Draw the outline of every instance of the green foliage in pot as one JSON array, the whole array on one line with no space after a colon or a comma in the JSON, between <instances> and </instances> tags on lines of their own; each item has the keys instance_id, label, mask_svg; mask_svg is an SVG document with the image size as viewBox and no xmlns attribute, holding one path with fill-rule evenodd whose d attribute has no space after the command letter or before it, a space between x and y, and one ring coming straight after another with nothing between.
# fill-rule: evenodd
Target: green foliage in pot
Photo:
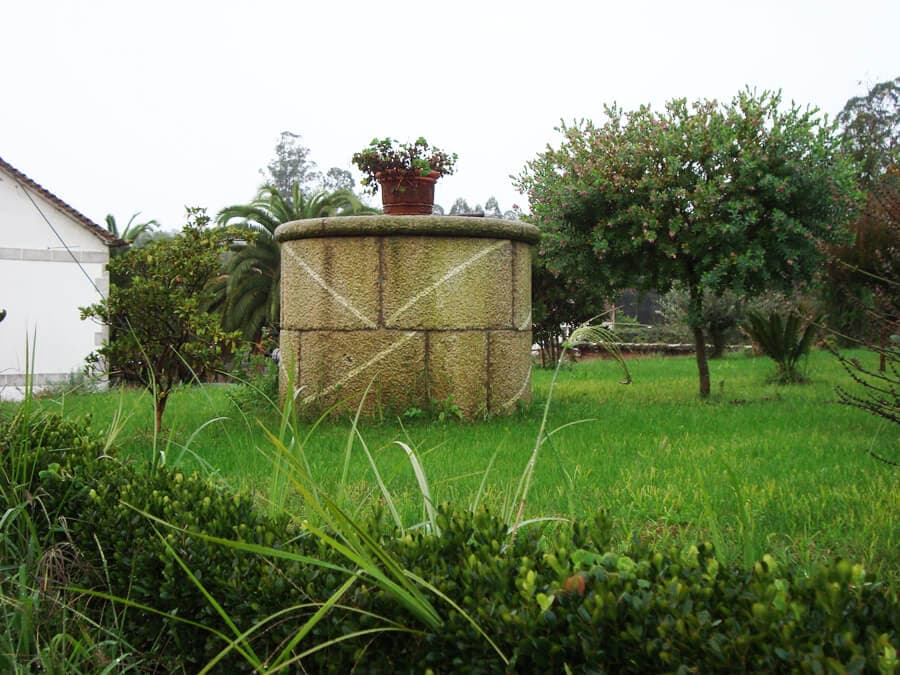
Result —
<instances>
[{"instance_id":1,"label":"green foliage in pot","mask_svg":"<svg viewBox=\"0 0 900 675\"><path fill-rule=\"evenodd\" d=\"M361 183L372 195L378 191L378 177L400 179L410 175L423 176L435 174L440 177L454 173L457 153L448 153L436 147L430 146L424 137L419 137L414 143L400 143L393 138L374 138L367 147L353 155L352 160L364 175Z\"/></svg>"}]
</instances>

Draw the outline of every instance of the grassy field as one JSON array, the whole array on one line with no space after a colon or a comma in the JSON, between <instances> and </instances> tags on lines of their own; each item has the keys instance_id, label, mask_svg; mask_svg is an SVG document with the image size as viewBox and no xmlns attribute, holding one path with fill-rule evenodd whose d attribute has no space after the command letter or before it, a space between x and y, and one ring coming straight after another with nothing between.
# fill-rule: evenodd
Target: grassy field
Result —
<instances>
[{"instance_id":1,"label":"grassy field","mask_svg":"<svg viewBox=\"0 0 900 675\"><path fill-rule=\"evenodd\" d=\"M692 357L644 358L629 360L634 383L621 385L621 372L612 361L594 360L564 366L550 401L549 428L586 420L560 430L541 449L525 513L528 518L544 516L584 517L599 509L607 509L616 521L619 538L635 536L691 542L709 538L725 561L749 562L768 552L801 566L840 555L858 561L900 587L900 472L868 456L869 448L896 460L900 457L900 431L867 414L835 404L834 385L850 381L830 353L816 352L807 363L810 384L784 387L765 383L773 364L766 359L734 355L711 364L713 394L707 402L698 399L696 367ZM470 506L477 498L497 511L512 512L516 486L535 444L552 373L535 371L533 408L508 418L470 424L421 419L367 421L359 429L407 525L422 521L422 496L400 440L415 448L421 457L436 502L453 501ZM215 474L234 488L255 491L263 500L271 494L270 446L261 427L278 428L276 412L252 413L232 401L233 385L184 388L172 395L164 422L168 430L154 447L165 452L166 462ZM153 454L152 404L148 394L132 390L44 399L44 405L75 415L91 412L95 428L109 427L116 415L123 424L117 440L123 454L146 460ZM324 424L315 429L303 449L317 481L333 489L341 475L350 421ZM355 440L347 486L355 504L373 505L383 501L365 452Z\"/></svg>"}]
</instances>

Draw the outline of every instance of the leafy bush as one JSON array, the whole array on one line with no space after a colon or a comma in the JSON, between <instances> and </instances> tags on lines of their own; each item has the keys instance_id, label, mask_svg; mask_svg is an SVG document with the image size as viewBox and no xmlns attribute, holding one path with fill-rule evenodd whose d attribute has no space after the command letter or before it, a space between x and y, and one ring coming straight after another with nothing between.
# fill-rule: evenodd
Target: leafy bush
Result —
<instances>
[{"instance_id":1,"label":"leafy bush","mask_svg":"<svg viewBox=\"0 0 900 675\"><path fill-rule=\"evenodd\" d=\"M78 467L88 466L97 458L103 456L107 448L104 436L90 428L90 416L75 420L68 420L56 413L39 411L23 405L8 422L0 425L0 483L9 504L14 502L13 493L35 495L40 478L38 473L55 464L60 472L67 473Z\"/></svg>"},{"instance_id":2,"label":"leafy bush","mask_svg":"<svg viewBox=\"0 0 900 675\"><path fill-rule=\"evenodd\" d=\"M265 345L270 349L264 353L254 350L245 350L237 356L237 364L231 375L238 384L228 392L229 398L234 402L238 409L252 416L267 414L277 410L279 397L278 386L278 362L270 355L278 343L274 342Z\"/></svg>"},{"instance_id":3,"label":"leafy bush","mask_svg":"<svg viewBox=\"0 0 900 675\"><path fill-rule=\"evenodd\" d=\"M726 290L718 294L706 290L703 295L701 322L714 347L709 357L716 358L723 356L728 344L736 341L739 336L738 325L744 317L744 300L732 290ZM663 326L686 342L692 339L688 318L690 299L687 288L677 283L671 290L660 297L659 302L660 307L659 312L664 322Z\"/></svg>"},{"instance_id":4,"label":"leafy bush","mask_svg":"<svg viewBox=\"0 0 900 675\"><path fill-rule=\"evenodd\" d=\"M42 487L49 474L70 475L90 467L100 468L107 448L107 435L90 430L89 419L71 421L35 408L30 398L11 415L0 414L0 500L3 506L0 521L0 672L98 672L114 663L124 671L146 664L146 659L134 652L109 618L101 625L86 619L84 598L71 591L66 584L87 572L66 531L67 515L80 513L77 489L65 489L49 494Z\"/></svg>"},{"instance_id":5,"label":"leafy bush","mask_svg":"<svg viewBox=\"0 0 900 675\"><path fill-rule=\"evenodd\" d=\"M482 509L472 514L445 506L437 510L435 536L424 529L399 532L376 514L358 526L371 535L412 580L434 596L443 623L430 629L401 607L395 596L364 576L353 584L295 648L296 653L313 645L328 645L301 660L308 672L411 672L464 670L471 673L604 670L637 672L686 669L695 671L888 670L896 666L898 599L857 566L840 560L804 575L785 568L767 555L750 570L720 565L710 544L655 550L638 539L623 553L610 552L609 524L601 513L593 522L562 525L543 534L535 527L521 529L512 537L502 520ZM47 502L65 503L68 536L91 567L81 582L128 603L124 637L137 649L166 654L168 667L194 670L216 656L234 634L227 622L242 630L265 623L248 641L262 661L284 648L310 615L352 576L345 560L305 526L265 515L248 496L235 495L205 479L161 467L150 473L140 466L96 459L98 448L80 426L49 417L47 428L29 427L35 470L32 488ZM207 537L220 537L320 560L332 568L240 550L210 541ZM250 670L249 659L233 650L217 665L225 671ZM364 639L342 639L356 631L374 631ZM95 619L104 619L103 605L95 606ZM13 446L4 443L4 462ZM196 582L218 603L212 605ZM390 631L383 616L397 623ZM273 621L273 614L295 606Z\"/></svg>"},{"instance_id":6,"label":"leafy bush","mask_svg":"<svg viewBox=\"0 0 900 675\"><path fill-rule=\"evenodd\" d=\"M822 317L806 319L796 310L783 311L775 309L765 313L755 309L747 311L744 328L750 337L763 353L776 361L776 372L772 380L782 384L801 382L805 379L799 368L800 359L809 352L816 334L816 327Z\"/></svg>"}]
</instances>

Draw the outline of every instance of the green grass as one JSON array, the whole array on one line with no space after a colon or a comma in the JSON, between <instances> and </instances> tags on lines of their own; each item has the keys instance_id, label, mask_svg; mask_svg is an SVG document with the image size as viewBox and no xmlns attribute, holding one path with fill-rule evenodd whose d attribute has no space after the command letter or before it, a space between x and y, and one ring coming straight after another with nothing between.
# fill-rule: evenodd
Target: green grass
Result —
<instances>
[{"instance_id":1,"label":"green grass","mask_svg":"<svg viewBox=\"0 0 900 675\"><path fill-rule=\"evenodd\" d=\"M634 384L620 385L621 372L612 361L596 360L563 366L550 406L550 429L581 420L593 420L561 429L541 449L524 516L583 516L604 508L614 517L620 539L635 536L691 542L710 538L726 561L747 562L768 552L802 567L837 556L852 558L900 587L900 494L897 470L869 457L869 447L892 459L900 459L900 431L864 413L836 404L833 385L849 381L832 355L815 351L807 362L809 385L779 386L765 383L773 368L770 360L736 355L711 363L713 394L707 402L698 399L696 367L692 357L644 358L629 361ZM435 502L472 503L490 464L482 501L498 511L513 512L512 497L535 443L552 372L535 371L533 408L512 417L470 424L385 420L367 421L360 429L407 525L425 521L422 494L404 449L393 441L405 441L420 454ZM164 422L167 430L155 447L166 452L166 462L215 473L234 488L254 491L263 499L270 494L271 464L264 453L271 448L260 424L277 431L277 413L258 420L247 415L228 398L229 386L186 387L172 395ZM60 397L42 402L71 414L92 413L95 427L107 426L117 410L127 419L117 440L123 452L146 460L153 452L153 406L149 395L135 390ZM315 478L324 487L335 487L340 479L350 420L317 427L304 451ZM358 442L354 446L348 481L349 494L355 503L373 505L383 500L368 462Z\"/></svg>"}]
</instances>

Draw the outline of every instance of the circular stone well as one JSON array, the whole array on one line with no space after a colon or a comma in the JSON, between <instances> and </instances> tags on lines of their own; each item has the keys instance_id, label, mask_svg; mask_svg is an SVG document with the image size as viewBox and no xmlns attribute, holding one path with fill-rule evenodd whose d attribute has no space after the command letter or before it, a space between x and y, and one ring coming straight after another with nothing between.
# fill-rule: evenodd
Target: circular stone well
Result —
<instances>
[{"instance_id":1,"label":"circular stone well","mask_svg":"<svg viewBox=\"0 0 900 675\"><path fill-rule=\"evenodd\" d=\"M367 389L371 387L363 409L369 413L384 411L399 414L413 407L424 409L453 405L468 419L485 413L506 415L531 398L531 246L540 239L539 229L529 224L501 219L443 216L354 216L293 221L280 226L274 235L281 244L281 359L283 384L293 375L294 388L301 387L298 402L306 414L317 414L338 403L338 410L355 410Z\"/></svg>"}]
</instances>

